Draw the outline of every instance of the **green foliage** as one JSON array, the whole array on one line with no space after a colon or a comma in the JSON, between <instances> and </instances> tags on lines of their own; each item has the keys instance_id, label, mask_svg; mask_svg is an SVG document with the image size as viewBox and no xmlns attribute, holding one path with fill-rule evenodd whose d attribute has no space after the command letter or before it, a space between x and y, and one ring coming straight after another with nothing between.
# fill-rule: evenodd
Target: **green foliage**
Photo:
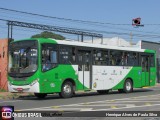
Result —
<instances>
[{"instance_id":1,"label":"green foliage","mask_svg":"<svg viewBox=\"0 0 160 120\"><path fill-rule=\"evenodd\" d=\"M31 36L31 38L51 38L60 40L64 40L66 38L61 35L50 32L46 31L43 31L45 32L40 32L42 33L38 34Z\"/></svg>"}]
</instances>

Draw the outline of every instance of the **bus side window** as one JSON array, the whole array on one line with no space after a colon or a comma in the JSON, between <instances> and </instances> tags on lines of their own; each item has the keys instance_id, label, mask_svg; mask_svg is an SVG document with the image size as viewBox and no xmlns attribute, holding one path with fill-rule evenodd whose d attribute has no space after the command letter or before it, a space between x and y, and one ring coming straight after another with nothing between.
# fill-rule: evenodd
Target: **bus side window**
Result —
<instances>
[{"instance_id":1,"label":"bus side window","mask_svg":"<svg viewBox=\"0 0 160 120\"><path fill-rule=\"evenodd\" d=\"M114 52L112 51L110 51L110 63L111 65L115 65L115 61Z\"/></svg>"},{"instance_id":2,"label":"bus side window","mask_svg":"<svg viewBox=\"0 0 160 120\"><path fill-rule=\"evenodd\" d=\"M57 63L57 56L56 58L57 54L57 51L51 51L50 54L51 59L51 63Z\"/></svg>"},{"instance_id":3,"label":"bus side window","mask_svg":"<svg viewBox=\"0 0 160 120\"><path fill-rule=\"evenodd\" d=\"M125 53L123 53L121 63L121 65L126 66L128 62L126 61L128 61L127 58L127 54Z\"/></svg>"},{"instance_id":4,"label":"bus side window","mask_svg":"<svg viewBox=\"0 0 160 120\"><path fill-rule=\"evenodd\" d=\"M108 51L106 50L105 52L103 49L102 54L102 58L103 60L102 65L108 65L109 64L109 60Z\"/></svg>"},{"instance_id":5,"label":"bus side window","mask_svg":"<svg viewBox=\"0 0 160 120\"><path fill-rule=\"evenodd\" d=\"M138 54L134 52L125 52L124 57L124 62L125 64L123 65L132 66L138 66Z\"/></svg>"},{"instance_id":6,"label":"bus side window","mask_svg":"<svg viewBox=\"0 0 160 120\"><path fill-rule=\"evenodd\" d=\"M96 65L108 65L109 64L109 60L108 51L106 50L94 50L93 53L93 64Z\"/></svg>"},{"instance_id":7,"label":"bus side window","mask_svg":"<svg viewBox=\"0 0 160 120\"><path fill-rule=\"evenodd\" d=\"M139 66L139 54L138 53L134 53L134 60L135 60L134 64L135 66Z\"/></svg>"},{"instance_id":8,"label":"bus side window","mask_svg":"<svg viewBox=\"0 0 160 120\"><path fill-rule=\"evenodd\" d=\"M72 48L70 46L66 46L62 45L60 47L59 55L60 59L60 63L65 64L73 64L73 62L75 62L73 58L73 54L74 56L73 52L74 53Z\"/></svg>"},{"instance_id":9,"label":"bus side window","mask_svg":"<svg viewBox=\"0 0 160 120\"><path fill-rule=\"evenodd\" d=\"M114 50L115 51L111 51L110 54L110 61L111 65L121 66L122 64L122 60L123 52L122 51L118 51Z\"/></svg>"},{"instance_id":10,"label":"bus side window","mask_svg":"<svg viewBox=\"0 0 160 120\"><path fill-rule=\"evenodd\" d=\"M110 58L109 62L110 60L110 65L115 65L115 60L112 54L110 54Z\"/></svg>"},{"instance_id":11,"label":"bus side window","mask_svg":"<svg viewBox=\"0 0 160 120\"><path fill-rule=\"evenodd\" d=\"M46 50L42 49L42 63L46 62L45 61L45 51Z\"/></svg>"},{"instance_id":12,"label":"bus side window","mask_svg":"<svg viewBox=\"0 0 160 120\"><path fill-rule=\"evenodd\" d=\"M86 52L84 55L84 60L85 66L84 70L87 71L91 70L90 69L89 65L90 63L90 53Z\"/></svg>"},{"instance_id":13,"label":"bus side window","mask_svg":"<svg viewBox=\"0 0 160 120\"><path fill-rule=\"evenodd\" d=\"M155 67L154 54L151 54L150 59L150 65L151 67Z\"/></svg>"},{"instance_id":14,"label":"bus side window","mask_svg":"<svg viewBox=\"0 0 160 120\"><path fill-rule=\"evenodd\" d=\"M96 65L101 65L101 60L100 62L101 55L101 51L99 50L94 50L93 53L93 64Z\"/></svg>"},{"instance_id":15,"label":"bus side window","mask_svg":"<svg viewBox=\"0 0 160 120\"><path fill-rule=\"evenodd\" d=\"M53 68L57 65L58 61L57 56L57 49L55 45L51 44L42 44L42 71L47 71Z\"/></svg>"},{"instance_id":16,"label":"bus side window","mask_svg":"<svg viewBox=\"0 0 160 120\"><path fill-rule=\"evenodd\" d=\"M74 63L76 62L76 51L75 47L72 47L72 53L71 58L72 56L71 60L73 64Z\"/></svg>"}]
</instances>

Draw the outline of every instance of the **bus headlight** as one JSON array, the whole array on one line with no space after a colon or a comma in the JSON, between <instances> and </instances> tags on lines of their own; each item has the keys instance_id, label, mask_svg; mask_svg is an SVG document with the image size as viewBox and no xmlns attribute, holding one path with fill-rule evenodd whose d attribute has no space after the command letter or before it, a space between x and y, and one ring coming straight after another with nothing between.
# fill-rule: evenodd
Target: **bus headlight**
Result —
<instances>
[{"instance_id":1,"label":"bus headlight","mask_svg":"<svg viewBox=\"0 0 160 120\"><path fill-rule=\"evenodd\" d=\"M12 85L10 81L8 81L8 84L11 86Z\"/></svg>"},{"instance_id":2,"label":"bus headlight","mask_svg":"<svg viewBox=\"0 0 160 120\"><path fill-rule=\"evenodd\" d=\"M38 79L35 80L29 85L32 86L38 82L40 80Z\"/></svg>"}]
</instances>

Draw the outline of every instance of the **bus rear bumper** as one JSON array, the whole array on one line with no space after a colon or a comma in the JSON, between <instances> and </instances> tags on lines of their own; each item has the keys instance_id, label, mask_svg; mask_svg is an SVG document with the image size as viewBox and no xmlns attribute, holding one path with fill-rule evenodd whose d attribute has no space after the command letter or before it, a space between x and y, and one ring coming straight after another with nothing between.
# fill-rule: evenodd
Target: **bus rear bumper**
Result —
<instances>
[{"instance_id":1,"label":"bus rear bumper","mask_svg":"<svg viewBox=\"0 0 160 120\"><path fill-rule=\"evenodd\" d=\"M38 82L33 85L34 86L29 85L25 85L21 86L13 85L8 83L8 88L9 92L32 92L39 93L40 91L39 87L39 83Z\"/></svg>"}]
</instances>

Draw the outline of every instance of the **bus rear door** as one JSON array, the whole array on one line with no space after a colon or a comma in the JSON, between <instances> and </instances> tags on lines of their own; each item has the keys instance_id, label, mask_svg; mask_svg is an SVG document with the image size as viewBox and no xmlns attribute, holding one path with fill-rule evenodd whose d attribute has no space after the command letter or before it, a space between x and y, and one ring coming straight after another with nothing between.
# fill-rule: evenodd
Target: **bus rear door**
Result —
<instances>
[{"instance_id":1,"label":"bus rear door","mask_svg":"<svg viewBox=\"0 0 160 120\"><path fill-rule=\"evenodd\" d=\"M141 55L141 60L142 74L142 78L141 76L142 82L142 86L149 86L150 84L149 85L150 81L149 83L150 79L149 80L150 76L150 66L149 59L149 55Z\"/></svg>"}]
</instances>

